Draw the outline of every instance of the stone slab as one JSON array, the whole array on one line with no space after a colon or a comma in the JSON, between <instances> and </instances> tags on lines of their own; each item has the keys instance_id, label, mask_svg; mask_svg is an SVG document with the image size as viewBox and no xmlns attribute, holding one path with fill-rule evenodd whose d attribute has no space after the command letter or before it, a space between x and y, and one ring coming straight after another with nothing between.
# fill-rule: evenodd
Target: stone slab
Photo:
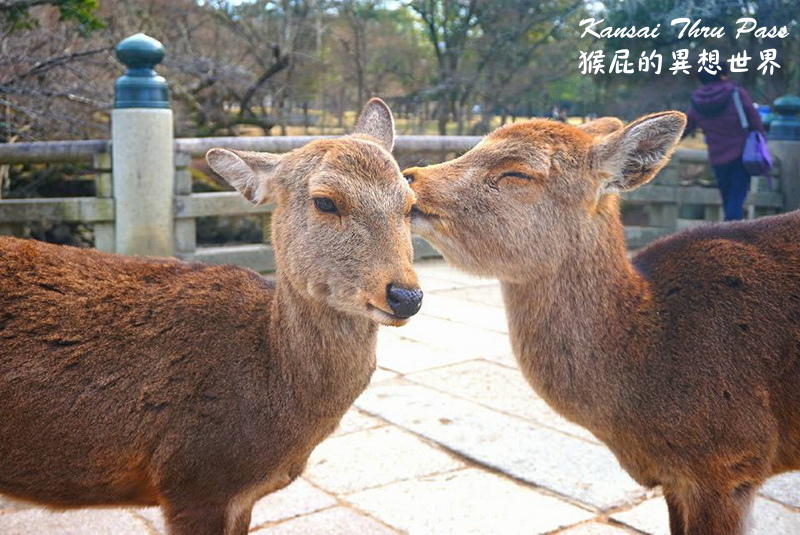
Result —
<instances>
[{"instance_id":1,"label":"stone slab","mask_svg":"<svg viewBox=\"0 0 800 535\"><path fill-rule=\"evenodd\" d=\"M800 472L791 472L770 478L760 490L760 494L764 495L775 500L796 508L800 508Z\"/></svg>"},{"instance_id":2,"label":"stone slab","mask_svg":"<svg viewBox=\"0 0 800 535\"><path fill-rule=\"evenodd\" d=\"M800 533L800 511L794 510L774 501L758 497L760 498L756 499L752 515L752 524L751 535L757 535L796 534Z\"/></svg>"},{"instance_id":3,"label":"stone slab","mask_svg":"<svg viewBox=\"0 0 800 535\"><path fill-rule=\"evenodd\" d=\"M502 291L499 282L494 283L481 286L476 286L456 288L435 291L436 294L473 302L486 306L503 308L504 304L502 296Z\"/></svg>"},{"instance_id":4,"label":"stone slab","mask_svg":"<svg viewBox=\"0 0 800 535\"><path fill-rule=\"evenodd\" d=\"M145 521L126 509L85 509L65 511L53 511L42 508L32 508L15 512L0 514L0 532L4 535L120 535L153 535Z\"/></svg>"},{"instance_id":5,"label":"stone slab","mask_svg":"<svg viewBox=\"0 0 800 535\"><path fill-rule=\"evenodd\" d=\"M377 352L377 363L379 367L402 375L418 371L431 369L471 359L473 356L462 352L439 349L428 344L399 337L381 332L378 337Z\"/></svg>"},{"instance_id":6,"label":"stone slab","mask_svg":"<svg viewBox=\"0 0 800 535\"><path fill-rule=\"evenodd\" d=\"M410 322L397 332L402 338L425 344L430 347L453 355L453 358L462 361L512 353L511 346L507 335L493 331L470 325L460 324L437 318L425 317ZM379 362L382 355L378 352Z\"/></svg>"},{"instance_id":7,"label":"stone slab","mask_svg":"<svg viewBox=\"0 0 800 535\"><path fill-rule=\"evenodd\" d=\"M372 376L370 381L372 384L392 379L398 377L398 374L390 370L381 367L377 367Z\"/></svg>"},{"instance_id":8,"label":"stone slab","mask_svg":"<svg viewBox=\"0 0 800 535\"><path fill-rule=\"evenodd\" d=\"M536 424L548 427L595 442L599 442L590 432L568 421L559 415L542 399L536 395L518 369L511 369L491 362L475 360L450 366L408 375L407 380L486 406L492 409L529 420Z\"/></svg>"},{"instance_id":9,"label":"stone slab","mask_svg":"<svg viewBox=\"0 0 800 535\"><path fill-rule=\"evenodd\" d=\"M339 436L351 433L379 427L386 425L384 421L369 415L355 408L350 408L345 414L341 420L337 428L331 436Z\"/></svg>"},{"instance_id":10,"label":"stone slab","mask_svg":"<svg viewBox=\"0 0 800 535\"><path fill-rule=\"evenodd\" d=\"M400 535L397 531L390 529L375 520L348 508L342 507L336 507L305 516L297 518L272 526L266 527L250 532L259 535L396 535Z\"/></svg>"},{"instance_id":11,"label":"stone slab","mask_svg":"<svg viewBox=\"0 0 800 535\"><path fill-rule=\"evenodd\" d=\"M574 500L603 510L640 499L644 496L645 490L628 477L609 450L601 445L535 425L527 421L492 410L477 404L402 380L394 380L368 389L355 403L359 408L436 442L470 459L516 478L545 488Z\"/></svg>"},{"instance_id":12,"label":"stone slab","mask_svg":"<svg viewBox=\"0 0 800 535\"><path fill-rule=\"evenodd\" d=\"M515 356L510 352L503 354L485 356L485 360L496 363L515 370L519 370L519 366Z\"/></svg>"},{"instance_id":13,"label":"stone slab","mask_svg":"<svg viewBox=\"0 0 800 535\"><path fill-rule=\"evenodd\" d=\"M548 533L555 529L584 521L593 516L589 512L521 485L515 482L478 469L471 468L456 472L401 482L348 496L348 500L361 510L365 511L392 526L409 534L475 534L532 535Z\"/></svg>"},{"instance_id":14,"label":"stone slab","mask_svg":"<svg viewBox=\"0 0 800 535\"><path fill-rule=\"evenodd\" d=\"M304 476L320 487L340 495L415 477L451 471L465 467L464 463L450 454L426 443L418 437L394 427L383 427L327 439L318 446L310 457Z\"/></svg>"},{"instance_id":15,"label":"stone slab","mask_svg":"<svg viewBox=\"0 0 800 535\"><path fill-rule=\"evenodd\" d=\"M455 288L481 286L496 283L496 279L479 277L463 272L449 265L443 260L431 260L415 264L415 268L417 272L421 287L424 292Z\"/></svg>"},{"instance_id":16,"label":"stone slab","mask_svg":"<svg viewBox=\"0 0 800 535\"><path fill-rule=\"evenodd\" d=\"M634 535L633 531L625 528L598 522L587 522L589 523L582 524L556 532L554 535Z\"/></svg>"},{"instance_id":17,"label":"stone slab","mask_svg":"<svg viewBox=\"0 0 800 535\"><path fill-rule=\"evenodd\" d=\"M338 505L336 498L322 491L300 477L289 486L263 498L256 503L253 509L251 520L251 530L267 523L272 523L308 514Z\"/></svg>"},{"instance_id":18,"label":"stone slab","mask_svg":"<svg viewBox=\"0 0 800 535\"><path fill-rule=\"evenodd\" d=\"M424 296L423 306L420 313L424 318L431 317L450 321L460 324L471 325L503 334L508 334L508 327L505 312L502 307L491 307L471 301L454 297L449 295L443 295L437 292L430 292Z\"/></svg>"},{"instance_id":19,"label":"stone slab","mask_svg":"<svg viewBox=\"0 0 800 535\"><path fill-rule=\"evenodd\" d=\"M16 511L26 509L36 508L37 506L29 502L14 499L14 498L0 494L0 514L8 512Z\"/></svg>"},{"instance_id":20,"label":"stone slab","mask_svg":"<svg viewBox=\"0 0 800 535\"><path fill-rule=\"evenodd\" d=\"M617 513L611 516L612 519L634 528L649 535L670 535L669 528L668 512L666 502L662 497L647 500L633 508L622 512Z\"/></svg>"}]
</instances>

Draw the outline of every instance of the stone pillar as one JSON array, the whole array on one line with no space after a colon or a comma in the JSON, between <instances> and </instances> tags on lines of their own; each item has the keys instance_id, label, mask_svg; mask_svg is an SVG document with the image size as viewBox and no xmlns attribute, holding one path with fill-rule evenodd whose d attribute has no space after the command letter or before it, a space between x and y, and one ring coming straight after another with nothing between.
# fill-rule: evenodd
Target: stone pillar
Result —
<instances>
[{"instance_id":1,"label":"stone pillar","mask_svg":"<svg viewBox=\"0 0 800 535\"><path fill-rule=\"evenodd\" d=\"M776 116L771 122L768 137L768 145L773 158L780 160L780 173L781 187L784 194L784 208L788 211L800 208L800 121L797 116L800 111L800 96L786 95L775 100L774 105Z\"/></svg>"},{"instance_id":2,"label":"stone pillar","mask_svg":"<svg viewBox=\"0 0 800 535\"><path fill-rule=\"evenodd\" d=\"M160 42L143 34L137 34L120 42L116 49L117 56L129 70L115 82L115 105L112 115L112 134L113 184L115 204L115 230L116 252L123 254L168 256L173 254L173 197L175 168L173 161L173 116L169 105L166 81L152 69L164 58L164 49Z\"/></svg>"}]
</instances>

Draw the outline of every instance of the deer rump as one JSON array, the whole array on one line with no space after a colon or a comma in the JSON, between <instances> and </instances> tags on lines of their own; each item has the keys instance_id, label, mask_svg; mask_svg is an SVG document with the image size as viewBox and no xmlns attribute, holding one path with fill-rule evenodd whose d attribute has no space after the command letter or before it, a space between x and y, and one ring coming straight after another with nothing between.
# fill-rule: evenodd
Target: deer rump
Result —
<instances>
[{"instance_id":1,"label":"deer rump","mask_svg":"<svg viewBox=\"0 0 800 535\"><path fill-rule=\"evenodd\" d=\"M185 455L195 466L173 467L169 472L193 471L199 478L206 463L217 464L243 446L241 417L232 421L228 415L242 414L248 406L247 384L259 376L248 356L265 343L263 334L269 322L272 284L252 272L231 266L217 267L171 261L151 261L0 237L0 328L2 377L0 387L0 490L24 498L60 505L112 504L117 503L156 504L159 498L155 490L155 475ZM194 453L173 451L178 436L194 437L181 447ZM263 318L263 325L242 322L239 318ZM199 358L199 347L205 353L219 358ZM262 297L258 299L241 299L242 295ZM264 418L255 411L248 418Z\"/></svg>"}]
</instances>

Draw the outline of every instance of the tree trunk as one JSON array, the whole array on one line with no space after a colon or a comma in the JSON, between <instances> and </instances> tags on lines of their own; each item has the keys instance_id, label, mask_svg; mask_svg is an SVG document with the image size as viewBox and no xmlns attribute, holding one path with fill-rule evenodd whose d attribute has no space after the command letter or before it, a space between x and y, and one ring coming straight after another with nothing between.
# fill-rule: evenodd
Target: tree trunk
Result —
<instances>
[{"instance_id":1,"label":"tree trunk","mask_svg":"<svg viewBox=\"0 0 800 535\"><path fill-rule=\"evenodd\" d=\"M339 91L338 104L338 119L337 124L338 128L344 128L345 102L345 88L342 84Z\"/></svg>"},{"instance_id":2,"label":"tree trunk","mask_svg":"<svg viewBox=\"0 0 800 535\"><path fill-rule=\"evenodd\" d=\"M449 107L449 100L446 94L443 94L438 103L437 109L437 113L438 129L439 135L447 135L447 124L449 115L448 111Z\"/></svg>"}]
</instances>

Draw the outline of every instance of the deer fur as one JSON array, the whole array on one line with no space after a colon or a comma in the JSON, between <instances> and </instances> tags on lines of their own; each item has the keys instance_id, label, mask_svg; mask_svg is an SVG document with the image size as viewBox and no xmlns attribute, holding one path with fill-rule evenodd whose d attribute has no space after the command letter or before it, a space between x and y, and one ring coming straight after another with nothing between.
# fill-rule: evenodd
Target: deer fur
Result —
<instances>
[{"instance_id":1,"label":"deer fur","mask_svg":"<svg viewBox=\"0 0 800 535\"><path fill-rule=\"evenodd\" d=\"M614 452L623 468L643 486L661 485L668 505L672 535L738 535L743 532L746 515L759 485L773 474L800 468L800 212L751 221L711 225L676 234L655 243L628 259L619 212L619 194L648 182L668 159L683 130L686 117L676 111L644 116L623 129L620 120L606 118L581 128L543 120L512 124L496 130L460 158L437 165L403 171L418 197L411 228L432 242L453 265L480 275L500 278L512 346L524 375L536 391L559 413L590 430Z\"/></svg>"},{"instance_id":2,"label":"deer fur","mask_svg":"<svg viewBox=\"0 0 800 535\"><path fill-rule=\"evenodd\" d=\"M250 270L232 266L213 266L166 259L135 258L0 237L0 493L60 508L103 505L161 505L170 535L241 535L247 533L253 502L297 478L313 448L336 427L343 414L367 385L374 368L377 324L402 325L413 312L396 315L387 301L387 287L395 285L411 293L419 309L418 283L412 265L409 212L415 198L390 154L394 132L390 110L375 98L363 110L353 135L337 139L317 140L284 155L211 149L208 154L209 165L253 203L276 202L272 228L277 270L275 285ZM321 212L315 204L320 197L334 202L336 213Z\"/></svg>"}]
</instances>

